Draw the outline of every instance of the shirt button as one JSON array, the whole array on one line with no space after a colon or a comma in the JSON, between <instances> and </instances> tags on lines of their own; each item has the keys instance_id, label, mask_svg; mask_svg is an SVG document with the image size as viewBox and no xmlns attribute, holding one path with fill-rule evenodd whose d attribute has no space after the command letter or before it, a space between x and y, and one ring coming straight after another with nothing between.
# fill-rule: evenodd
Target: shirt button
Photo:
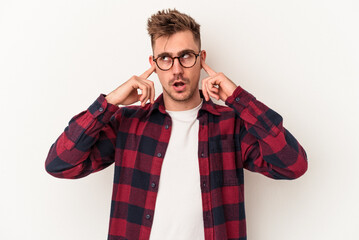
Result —
<instances>
[{"instance_id":1,"label":"shirt button","mask_svg":"<svg viewBox=\"0 0 359 240\"><path fill-rule=\"evenodd\" d=\"M146 219L150 219L151 216L148 214L146 215Z\"/></svg>"},{"instance_id":2,"label":"shirt button","mask_svg":"<svg viewBox=\"0 0 359 240\"><path fill-rule=\"evenodd\" d=\"M237 96L235 99L236 102L239 102L240 100L239 96L238 98Z\"/></svg>"},{"instance_id":3,"label":"shirt button","mask_svg":"<svg viewBox=\"0 0 359 240\"><path fill-rule=\"evenodd\" d=\"M104 110L101 106L99 109L99 112L102 112Z\"/></svg>"},{"instance_id":4,"label":"shirt button","mask_svg":"<svg viewBox=\"0 0 359 240\"><path fill-rule=\"evenodd\" d=\"M151 187L154 188L156 187L156 183L152 182Z\"/></svg>"},{"instance_id":5,"label":"shirt button","mask_svg":"<svg viewBox=\"0 0 359 240\"><path fill-rule=\"evenodd\" d=\"M165 129L169 129L169 125L165 125Z\"/></svg>"},{"instance_id":6,"label":"shirt button","mask_svg":"<svg viewBox=\"0 0 359 240\"><path fill-rule=\"evenodd\" d=\"M203 187L206 187L206 182L203 182Z\"/></svg>"},{"instance_id":7,"label":"shirt button","mask_svg":"<svg viewBox=\"0 0 359 240\"><path fill-rule=\"evenodd\" d=\"M162 155L161 153L158 153L157 156L158 157L160 158Z\"/></svg>"},{"instance_id":8,"label":"shirt button","mask_svg":"<svg viewBox=\"0 0 359 240\"><path fill-rule=\"evenodd\" d=\"M204 153L202 151L201 156L202 157L204 157Z\"/></svg>"}]
</instances>

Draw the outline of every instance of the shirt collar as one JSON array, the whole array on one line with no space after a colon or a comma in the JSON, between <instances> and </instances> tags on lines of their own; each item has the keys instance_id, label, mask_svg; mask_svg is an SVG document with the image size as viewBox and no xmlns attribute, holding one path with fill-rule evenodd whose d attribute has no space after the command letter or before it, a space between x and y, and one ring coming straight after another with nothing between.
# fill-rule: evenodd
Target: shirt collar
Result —
<instances>
[{"instance_id":1,"label":"shirt collar","mask_svg":"<svg viewBox=\"0 0 359 240\"><path fill-rule=\"evenodd\" d=\"M213 103L211 99L209 101L205 101L202 91L203 90L199 90L200 94L200 97L203 98L203 103L201 109L198 111L206 111L214 115L220 115L220 114L216 108L214 103ZM149 113L150 116L153 112L153 111L157 110L163 114L167 114L165 109L163 97L163 92L155 101L150 108Z\"/></svg>"}]
</instances>

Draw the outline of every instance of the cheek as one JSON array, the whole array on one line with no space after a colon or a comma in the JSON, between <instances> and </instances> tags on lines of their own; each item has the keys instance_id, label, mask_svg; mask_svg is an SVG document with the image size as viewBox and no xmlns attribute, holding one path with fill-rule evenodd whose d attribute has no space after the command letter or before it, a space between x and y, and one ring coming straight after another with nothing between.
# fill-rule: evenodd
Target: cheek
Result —
<instances>
[{"instance_id":1,"label":"cheek","mask_svg":"<svg viewBox=\"0 0 359 240\"><path fill-rule=\"evenodd\" d=\"M188 76L190 77L192 81L198 81L200 77L200 73L201 69L198 67L194 68L193 68L191 72L190 72Z\"/></svg>"},{"instance_id":2,"label":"cheek","mask_svg":"<svg viewBox=\"0 0 359 240\"><path fill-rule=\"evenodd\" d=\"M161 70L157 71L157 75L162 85L167 81L168 77L167 78L167 73L163 71L159 71Z\"/></svg>"}]
</instances>

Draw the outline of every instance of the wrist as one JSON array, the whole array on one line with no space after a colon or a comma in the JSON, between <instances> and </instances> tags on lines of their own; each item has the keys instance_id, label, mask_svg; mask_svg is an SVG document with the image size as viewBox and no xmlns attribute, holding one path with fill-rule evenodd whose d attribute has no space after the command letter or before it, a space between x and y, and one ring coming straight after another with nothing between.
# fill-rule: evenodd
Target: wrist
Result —
<instances>
[{"instance_id":1,"label":"wrist","mask_svg":"<svg viewBox=\"0 0 359 240\"><path fill-rule=\"evenodd\" d=\"M233 82L231 81L229 81L229 83L226 88L226 100L225 98L224 103L229 97L233 95L238 86Z\"/></svg>"},{"instance_id":2,"label":"wrist","mask_svg":"<svg viewBox=\"0 0 359 240\"><path fill-rule=\"evenodd\" d=\"M107 95L106 94L105 98L107 102L113 105L117 105L117 104L113 98L112 99L112 94L111 93Z\"/></svg>"},{"instance_id":3,"label":"wrist","mask_svg":"<svg viewBox=\"0 0 359 240\"><path fill-rule=\"evenodd\" d=\"M232 83L232 87L231 85L229 89L229 93L228 97L233 95L234 92L237 88L238 87L235 83L231 82Z\"/></svg>"}]
</instances>

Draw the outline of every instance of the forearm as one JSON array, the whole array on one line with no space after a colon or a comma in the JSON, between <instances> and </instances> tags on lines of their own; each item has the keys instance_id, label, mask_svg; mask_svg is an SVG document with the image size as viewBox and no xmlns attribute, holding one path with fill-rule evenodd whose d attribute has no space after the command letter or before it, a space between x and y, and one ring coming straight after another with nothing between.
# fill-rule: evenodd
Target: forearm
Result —
<instances>
[{"instance_id":1,"label":"forearm","mask_svg":"<svg viewBox=\"0 0 359 240\"><path fill-rule=\"evenodd\" d=\"M102 94L87 110L73 117L64 131L50 148L45 164L46 171L53 176L63 178L77 178L85 176L91 173L102 169L109 165L113 159L111 155L114 151L115 134L113 128L109 123L111 118L118 108L118 107L107 103L107 102Z\"/></svg>"},{"instance_id":2,"label":"forearm","mask_svg":"<svg viewBox=\"0 0 359 240\"><path fill-rule=\"evenodd\" d=\"M304 174L307 169L307 157L305 151L296 139L290 134L288 130L283 127L283 120L280 115L256 99L256 98L240 87L238 87L234 92L232 96L227 99L226 104L234 109L242 124L243 131L239 130L241 134L241 140L242 158L244 166L249 170L259 172L269 177L279 179L292 179L297 178Z\"/></svg>"}]
</instances>

